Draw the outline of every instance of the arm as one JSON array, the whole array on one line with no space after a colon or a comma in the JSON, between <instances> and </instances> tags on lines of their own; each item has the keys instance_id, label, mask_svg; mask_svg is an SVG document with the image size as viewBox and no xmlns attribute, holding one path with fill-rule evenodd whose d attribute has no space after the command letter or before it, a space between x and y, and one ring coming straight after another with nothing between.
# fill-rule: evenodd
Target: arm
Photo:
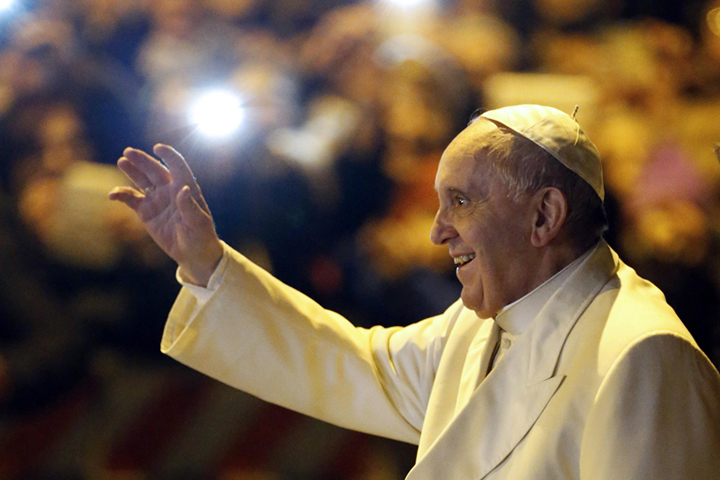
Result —
<instances>
[{"instance_id":1,"label":"arm","mask_svg":"<svg viewBox=\"0 0 720 480\"><path fill-rule=\"evenodd\" d=\"M225 249L227 270L217 291L201 306L186 287L182 290L171 312L161 346L162 350L180 361L213 377L264 399L342 426L410 442L417 443L434 374L445 337L446 320L431 319L404 329L358 329L340 316L322 308L307 297L283 284L233 250ZM192 283L203 286L207 284L223 255L223 246L216 235L208 209L184 159L170 147L159 145L154 150L166 163L168 168L140 150L127 149L118 164L138 188L120 187L111 191L110 198L124 202L136 211L153 239L179 264L181 274Z\"/></svg>"},{"instance_id":2,"label":"arm","mask_svg":"<svg viewBox=\"0 0 720 480\"><path fill-rule=\"evenodd\" d=\"M720 470L720 377L706 356L686 339L671 333L658 333L640 339L626 349L608 373L597 395L584 432L581 455L581 479L596 480L616 478L629 479L716 479Z\"/></svg>"},{"instance_id":3,"label":"arm","mask_svg":"<svg viewBox=\"0 0 720 480\"><path fill-rule=\"evenodd\" d=\"M336 313L324 309L308 297L285 285L230 248L225 253L230 256L222 284L205 305L198 309L195 297L183 289L171 312L161 346L164 352L182 362L221 381L266 400L344 427L384 436L417 444L435 371L446 336L449 315L432 318L406 328L357 328Z\"/></svg>"}]
</instances>

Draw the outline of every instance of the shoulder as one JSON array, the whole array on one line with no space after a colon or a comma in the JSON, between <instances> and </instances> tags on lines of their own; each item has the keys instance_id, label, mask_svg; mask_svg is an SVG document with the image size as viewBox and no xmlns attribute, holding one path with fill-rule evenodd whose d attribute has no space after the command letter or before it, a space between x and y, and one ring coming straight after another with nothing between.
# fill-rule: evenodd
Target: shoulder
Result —
<instances>
[{"instance_id":1,"label":"shoulder","mask_svg":"<svg viewBox=\"0 0 720 480\"><path fill-rule=\"evenodd\" d=\"M574 338L577 342L582 343L596 353L597 366L599 373L607 372L622 356L632 349L647 350L647 354L657 353L656 344L666 344L666 348L688 348L702 355L695 341L675 312L667 303L663 294L655 285L639 276L632 268L618 260L616 272L609 281L590 304L578 323Z\"/></svg>"},{"instance_id":2,"label":"shoulder","mask_svg":"<svg viewBox=\"0 0 720 480\"><path fill-rule=\"evenodd\" d=\"M672 308L666 301L664 294L653 284L639 276L633 269L620 261L616 276L617 294L609 313L608 322L608 331L626 332L629 341L634 341L635 338L648 336L654 333L669 333L694 345L696 344L690 333Z\"/></svg>"}]
</instances>

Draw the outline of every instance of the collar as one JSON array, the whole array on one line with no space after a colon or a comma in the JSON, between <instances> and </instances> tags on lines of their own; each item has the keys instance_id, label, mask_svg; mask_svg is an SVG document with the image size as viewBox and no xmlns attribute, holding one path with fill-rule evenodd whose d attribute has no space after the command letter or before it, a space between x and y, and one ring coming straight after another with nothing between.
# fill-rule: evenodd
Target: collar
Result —
<instances>
[{"instance_id":1,"label":"collar","mask_svg":"<svg viewBox=\"0 0 720 480\"><path fill-rule=\"evenodd\" d=\"M537 315L552 296L579 267L596 247L592 247L557 273L530 292L524 296L502 308L495 318L495 320L502 330L509 332L513 336L521 334Z\"/></svg>"}]
</instances>

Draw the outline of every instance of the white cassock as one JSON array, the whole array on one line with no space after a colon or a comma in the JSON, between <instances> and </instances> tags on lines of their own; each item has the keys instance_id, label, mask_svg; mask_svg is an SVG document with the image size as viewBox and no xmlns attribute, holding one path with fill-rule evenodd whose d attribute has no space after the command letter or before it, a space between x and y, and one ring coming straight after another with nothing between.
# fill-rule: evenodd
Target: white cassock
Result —
<instances>
[{"instance_id":1,"label":"white cassock","mask_svg":"<svg viewBox=\"0 0 720 480\"><path fill-rule=\"evenodd\" d=\"M617 480L634 479L717 480L720 476L720 377L656 287L640 278L603 241L540 287L506 308L494 319L481 319L458 300L443 314L406 327L361 329L287 286L228 247L208 289L184 286L170 314L162 341L162 351L193 368L230 385L274 403L344 427L418 444L417 463L407 476L408 480L547 479Z\"/></svg>"}]
</instances>

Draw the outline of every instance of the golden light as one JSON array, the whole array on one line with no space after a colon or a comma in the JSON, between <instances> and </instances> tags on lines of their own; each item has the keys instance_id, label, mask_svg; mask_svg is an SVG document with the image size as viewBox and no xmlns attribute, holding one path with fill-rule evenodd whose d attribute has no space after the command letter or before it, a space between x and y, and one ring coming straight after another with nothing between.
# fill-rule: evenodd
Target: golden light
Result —
<instances>
[{"instance_id":1,"label":"golden light","mask_svg":"<svg viewBox=\"0 0 720 480\"><path fill-rule=\"evenodd\" d=\"M720 36L720 8L714 8L707 13L706 20L709 30L715 35Z\"/></svg>"}]
</instances>

